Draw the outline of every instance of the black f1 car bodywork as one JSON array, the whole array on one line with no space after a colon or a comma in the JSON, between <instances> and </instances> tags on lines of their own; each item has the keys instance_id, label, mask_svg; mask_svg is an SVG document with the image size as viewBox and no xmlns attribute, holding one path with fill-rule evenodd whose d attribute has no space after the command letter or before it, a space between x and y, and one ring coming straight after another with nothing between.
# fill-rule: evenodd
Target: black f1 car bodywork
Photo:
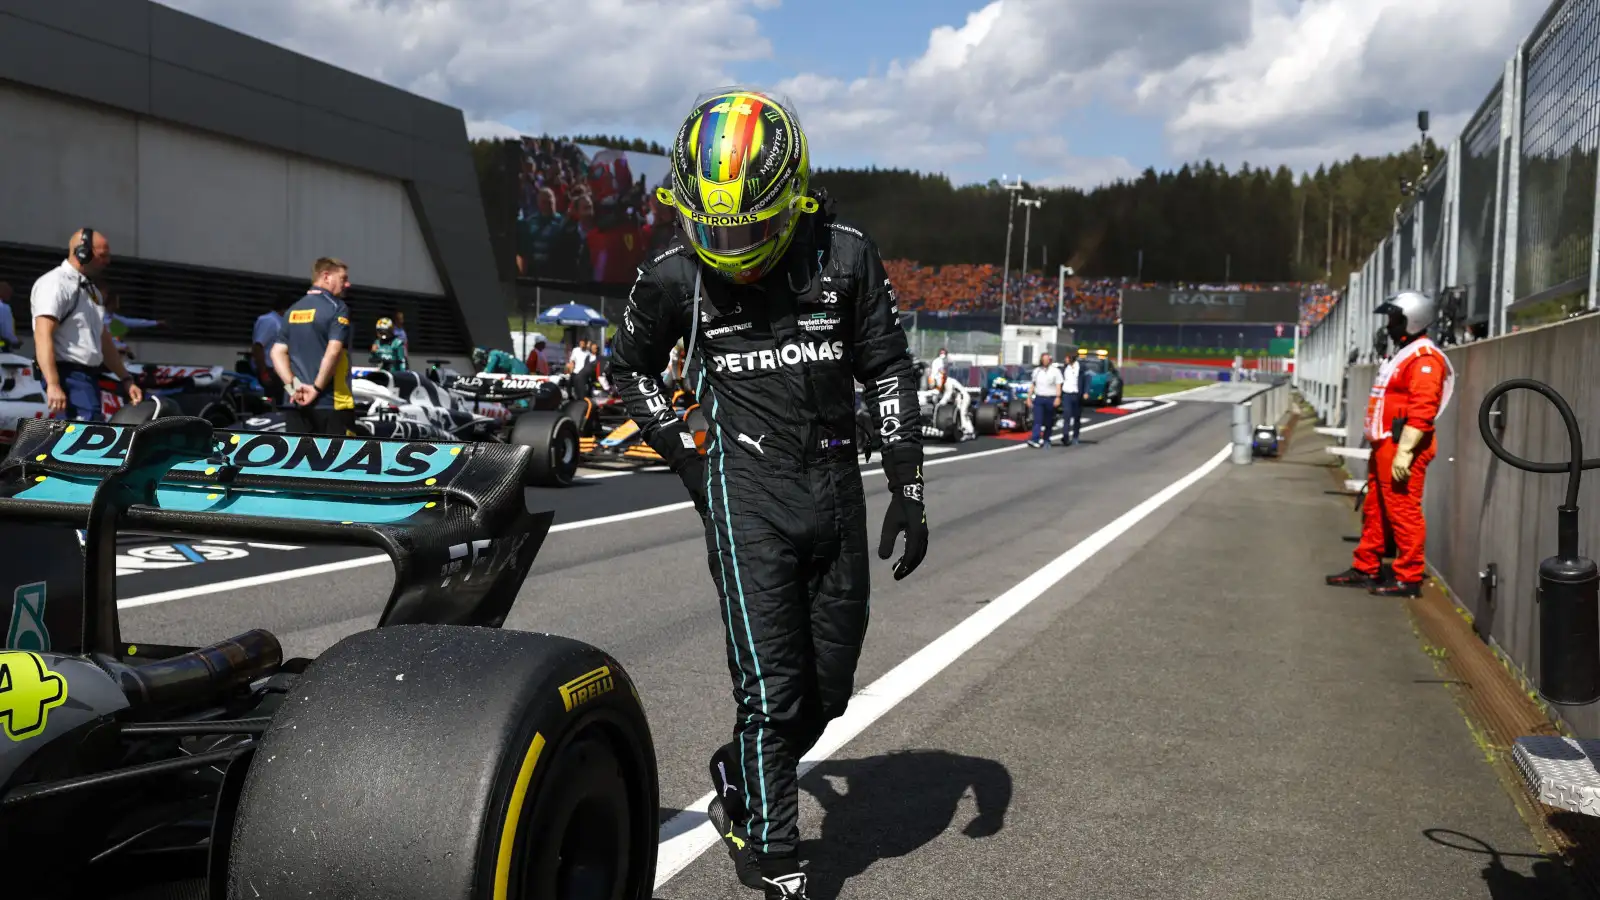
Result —
<instances>
[{"instance_id":1,"label":"black f1 car bodywork","mask_svg":"<svg viewBox=\"0 0 1600 900\"><path fill-rule=\"evenodd\" d=\"M129 426L29 420L0 466L0 611L0 846L8 862L4 897L275 898L299 897L472 898L575 896L573 884L598 885L597 897L650 898L656 848L657 786L649 730L632 683L615 659L578 641L500 629L554 517L529 509L523 488L534 462L529 448L502 444L431 443L217 431L203 419L177 416ZM376 545L392 558L396 577L375 628L344 639L315 659L285 659L277 637L257 628L204 647L163 646L123 635L114 584L116 533L123 530Z\"/></svg>"}]
</instances>

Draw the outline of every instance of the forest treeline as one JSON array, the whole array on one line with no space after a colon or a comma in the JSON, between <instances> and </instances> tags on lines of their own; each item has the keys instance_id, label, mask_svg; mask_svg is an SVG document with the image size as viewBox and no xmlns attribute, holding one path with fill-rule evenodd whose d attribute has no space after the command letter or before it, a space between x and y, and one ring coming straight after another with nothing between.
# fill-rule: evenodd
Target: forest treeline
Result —
<instances>
[{"instance_id":1,"label":"forest treeline","mask_svg":"<svg viewBox=\"0 0 1600 900\"><path fill-rule=\"evenodd\" d=\"M1147 281L1221 282L1324 281L1340 284L1392 230L1394 209L1403 199L1400 182L1420 175L1424 145L1416 144L1404 152L1380 157L1351 157L1299 178L1283 165L1274 170L1244 165L1235 170L1207 161L1164 172L1148 169L1139 177L1088 190L1024 188L1020 196L1043 198L1043 206L1031 210L1029 269L1069 265L1084 277L1141 277ZM997 183L956 187L944 176L897 170L819 170L813 180L839 199L840 213L873 233L886 257L914 259L925 265L1002 262L1005 254L1009 193ZM1016 208L1010 264L1020 267L1026 208ZM1443 162L1439 149L1429 142L1433 169Z\"/></svg>"},{"instance_id":2,"label":"forest treeline","mask_svg":"<svg viewBox=\"0 0 1600 900\"><path fill-rule=\"evenodd\" d=\"M1025 186L1020 195L1045 200L1030 214L1028 267L1035 271L1065 263L1083 277L1141 277L1147 281L1224 282L1323 281L1341 285L1392 229L1395 206L1411 200L1401 194L1401 181L1420 176L1426 151L1435 170L1443 163L1443 152L1430 140L1382 157L1355 156L1298 177L1283 165L1273 169L1243 165L1233 170L1208 160L1167 171L1145 170L1140 176L1087 190ZM1009 192L998 183L955 186L947 176L903 169L817 169L812 181L837 199L840 215L872 233L885 257L912 259L924 265L1003 262L1005 255ZM656 142L605 136L573 136L565 140L638 152L665 153ZM1016 207L1010 265L1021 267L1026 209ZM480 178L486 175L484 146L479 151ZM494 191L485 183L485 200Z\"/></svg>"}]
</instances>

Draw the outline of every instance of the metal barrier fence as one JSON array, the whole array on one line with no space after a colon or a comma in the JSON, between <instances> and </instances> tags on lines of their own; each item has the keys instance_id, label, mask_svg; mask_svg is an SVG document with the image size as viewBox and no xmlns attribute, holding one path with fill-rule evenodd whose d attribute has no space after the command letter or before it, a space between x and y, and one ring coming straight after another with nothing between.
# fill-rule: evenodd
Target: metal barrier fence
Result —
<instances>
[{"instance_id":1,"label":"metal barrier fence","mask_svg":"<svg viewBox=\"0 0 1600 900\"><path fill-rule=\"evenodd\" d=\"M1596 310L1600 243L1600 188L1596 172L1600 142L1600 0L1555 0L1508 60L1478 109L1397 220L1392 232L1354 275L1330 312L1302 341L1297 362L1296 383L1323 420L1343 424L1347 366L1375 362L1374 337L1384 323L1371 311L1385 296L1402 289L1422 290L1440 301L1459 297L1457 343L1490 338Z\"/></svg>"},{"instance_id":2,"label":"metal barrier fence","mask_svg":"<svg viewBox=\"0 0 1600 900\"><path fill-rule=\"evenodd\" d=\"M946 349L953 354L987 356L998 356L1001 349L1001 334L981 331L950 331L919 328L909 321L904 323L907 327L907 335L912 355L918 360L929 360L935 357L940 349Z\"/></svg>"}]
</instances>

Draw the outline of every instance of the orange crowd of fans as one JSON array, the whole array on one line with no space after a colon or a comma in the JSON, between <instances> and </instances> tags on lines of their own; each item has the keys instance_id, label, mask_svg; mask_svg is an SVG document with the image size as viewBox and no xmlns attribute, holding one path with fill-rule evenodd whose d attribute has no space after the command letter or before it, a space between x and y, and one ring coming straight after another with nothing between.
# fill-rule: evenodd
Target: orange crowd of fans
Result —
<instances>
[{"instance_id":1,"label":"orange crowd of fans","mask_svg":"<svg viewBox=\"0 0 1600 900\"><path fill-rule=\"evenodd\" d=\"M990 264L960 264L928 267L908 259L885 259L886 268L904 310L952 314L998 312L1001 303L1002 287L1000 267ZM1083 323L1115 323L1120 290L1173 286L1135 282L1130 279L1068 279L1063 292L1057 278L1037 271L1013 276L1006 297L1008 318L1031 321L1054 320L1060 304L1064 320ZM1300 324L1304 330L1316 324L1331 309L1336 295L1324 285L1293 285L1304 292L1301 303ZM1233 283L1183 285L1189 289L1243 291L1281 289L1286 286Z\"/></svg>"}]
</instances>

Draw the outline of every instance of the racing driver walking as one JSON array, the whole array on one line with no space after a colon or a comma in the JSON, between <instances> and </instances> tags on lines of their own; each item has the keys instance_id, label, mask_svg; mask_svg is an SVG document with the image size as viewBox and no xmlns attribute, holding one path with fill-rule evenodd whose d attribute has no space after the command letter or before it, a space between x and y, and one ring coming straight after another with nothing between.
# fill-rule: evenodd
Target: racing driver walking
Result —
<instances>
[{"instance_id":1,"label":"racing driver walking","mask_svg":"<svg viewBox=\"0 0 1600 900\"><path fill-rule=\"evenodd\" d=\"M825 193L810 191L808 145L792 106L769 93L734 87L701 96L678 132L670 153L673 188L659 188L656 197L676 212L681 231L663 252L640 267L614 346L612 370L626 404L650 444L680 476L704 522L710 572L720 598L737 711L732 741L712 754L710 770L715 797L709 811L744 883L774 900L806 898L806 879L798 864L798 762L848 704L868 618L868 541L864 489L855 453L854 381L863 383L879 434L890 496L877 554L887 560L901 531L905 550L893 569L897 581L916 569L926 554L928 531L923 508L922 453L916 377L891 286L874 243L863 232L834 220ZM701 372L690 384L710 422L703 457L688 429L664 398L658 378L680 338Z\"/></svg>"}]
</instances>

